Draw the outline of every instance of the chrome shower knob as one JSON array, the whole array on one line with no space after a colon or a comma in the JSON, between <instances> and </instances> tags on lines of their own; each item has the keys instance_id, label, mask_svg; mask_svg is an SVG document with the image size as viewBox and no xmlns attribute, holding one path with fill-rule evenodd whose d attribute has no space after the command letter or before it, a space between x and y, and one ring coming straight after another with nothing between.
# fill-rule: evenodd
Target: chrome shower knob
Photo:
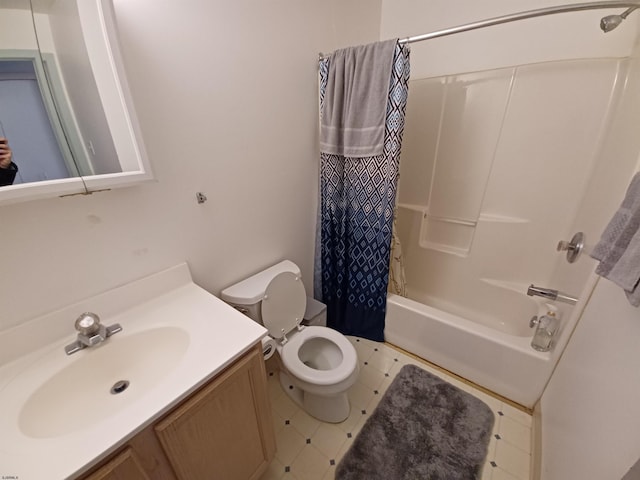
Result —
<instances>
[{"instance_id":1,"label":"chrome shower knob","mask_svg":"<svg viewBox=\"0 0 640 480\"><path fill-rule=\"evenodd\" d=\"M75 329L81 334L88 336L98 332L100 328L100 318L95 314L91 312L85 312L78 317L75 322Z\"/></svg>"},{"instance_id":2,"label":"chrome shower knob","mask_svg":"<svg viewBox=\"0 0 640 480\"><path fill-rule=\"evenodd\" d=\"M585 240L585 236L583 232L576 232L570 241L560 241L557 246L557 251L566 251L566 258L569 263L573 263L577 260L581 253L584 247Z\"/></svg>"}]
</instances>

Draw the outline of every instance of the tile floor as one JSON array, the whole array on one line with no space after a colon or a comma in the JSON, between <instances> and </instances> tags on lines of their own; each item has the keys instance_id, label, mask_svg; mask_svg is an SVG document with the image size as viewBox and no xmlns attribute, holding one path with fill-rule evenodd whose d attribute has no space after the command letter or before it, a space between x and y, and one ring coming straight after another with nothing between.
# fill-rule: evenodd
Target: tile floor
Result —
<instances>
[{"instance_id":1,"label":"tile floor","mask_svg":"<svg viewBox=\"0 0 640 480\"><path fill-rule=\"evenodd\" d=\"M530 458L531 417L526 413L442 372L387 345L353 337L348 337L357 350L361 368L359 379L348 392L352 407L350 416L340 424L323 423L309 416L292 401L279 385L275 361L267 362L269 391L276 434L277 449L276 457L260 480L333 480L336 465L349 448L358 433L401 367L406 364L415 364L483 400L495 413L495 423L481 480L529 480Z\"/></svg>"}]
</instances>

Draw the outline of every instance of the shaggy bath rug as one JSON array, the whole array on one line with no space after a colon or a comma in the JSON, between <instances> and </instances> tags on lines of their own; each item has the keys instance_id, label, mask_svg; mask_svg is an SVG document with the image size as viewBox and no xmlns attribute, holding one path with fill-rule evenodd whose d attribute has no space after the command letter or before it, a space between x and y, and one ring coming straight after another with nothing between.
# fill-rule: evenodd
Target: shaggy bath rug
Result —
<instances>
[{"instance_id":1,"label":"shaggy bath rug","mask_svg":"<svg viewBox=\"0 0 640 480\"><path fill-rule=\"evenodd\" d=\"M401 370L337 467L335 476L336 480L469 480L480 478L494 421L494 414L484 402L437 377L414 365L405 365Z\"/></svg>"}]
</instances>

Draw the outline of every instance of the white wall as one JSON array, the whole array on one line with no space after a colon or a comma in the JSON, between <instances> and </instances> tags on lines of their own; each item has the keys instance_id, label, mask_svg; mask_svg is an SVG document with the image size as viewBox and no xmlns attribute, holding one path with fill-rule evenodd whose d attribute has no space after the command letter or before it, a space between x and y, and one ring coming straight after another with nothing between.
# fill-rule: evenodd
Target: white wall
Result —
<instances>
[{"instance_id":1,"label":"white wall","mask_svg":"<svg viewBox=\"0 0 640 480\"><path fill-rule=\"evenodd\" d=\"M2 45L2 49L37 49L37 42L34 33L32 19L28 11L23 9L16 9L2 8L0 18L0 45Z\"/></svg>"},{"instance_id":2,"label":"white wall","mask_svg":"<svg viewBox=\"0 0 640 480\"><path fill-rule=\"evenodd\" d=\"M640 383L638 379L638 366L640 362L640 310L629 305L621 289L607 280L600 280L577 328L542 398L541 405L542 427L542 480L582 479L587 480L620 479L640 456L640 416L637 409L640 404Z\"/></svg>"},{"instance_id":3,"label":"white wall","mask_svg":"<svg viewBox=\"0 0 640 480\"><path fill-rule=\"evenodd\" d=\"M640 456L640 417L636 409L640 403L640 385L638 373L640 362L640 310L629 305L622 290L608 280L600 279L588 304L543 394L538 408L541 414L542 448L541 480L586 479L620 479ZM605 205L609 218L621 202L632 171L640 168L638 161L639 141L637 128L640 123L640 59L635 57L619 109L601 153L606 160L594 174L591 187L607 193L600 203L596 203L596 196L585 200L583 210L576 220L586 224L601 216ZM624 160L624 164L616 163L616 168L610 168L612 159ZM624 182L620 181L621 172L627 172ZM585 268L585 262L578 262L577 268Z\"/></svg>"},{"instance_id":4,"label":"white wall","mask_svg":"<svg viewBox=\"0 0 640 480\"><path fill-rule=\"evenodd\" d=\"M115 0L125 63L146 146L158 181L146 185L97 194L11 205L0 208L0 241L4 254L0 266L0 330L51 310L186 260L197 283L214 292L285 257L296 261L303 270L306 287L311 288L317 187L317 52L378 39L381 3L362 0L310 2L279 0L274 2L189 0L174 2ZM201 190L209 197L206 203L198 206L194 195Z\"/></svg>"}]
</instances>

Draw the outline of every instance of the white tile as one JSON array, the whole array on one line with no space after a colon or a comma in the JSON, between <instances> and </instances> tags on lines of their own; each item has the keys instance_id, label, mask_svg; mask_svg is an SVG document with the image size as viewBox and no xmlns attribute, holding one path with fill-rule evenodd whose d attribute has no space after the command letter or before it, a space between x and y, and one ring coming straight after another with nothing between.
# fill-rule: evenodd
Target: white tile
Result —
<instances>
[{"instance_id":1,"label":"white tile","mask_svg":"<svg viewBox=\"0 0 640 480\"><path fill-rule=\"evenodd\" d=\"M335 459L335 457L346 440L347 436L343 430L332 424L322 423L311 438L311 444L330 459Z\"/></svg>"},{"instance_id":2,"label":"white tile","mask_svg":"<svg viewBox=\"0 0 640 480\"><path fill-rule=\"evenodd\" d=\"M348 391L348 395L351 405L352 409L360 410L366 407L369 402L374 394L372 389L357 381Z\"/></svg>"},{"instance_id":3,"label":"white tile","mask_svg":"<svg viewBox=\"0 0 640 480\"><path fill-rule=\"evenodd\" d=\"M504 415L500 415L496 412L494 410L494 424L492 430L492 436L499 433L500 426L502 418L504 418Z\"/></svg>"},{"instance_id":4,"label":"white tile","mask_svg":"<svg viewBox=\"0 0 640 480\"><path fill-rule=\"evenodd\" d=\"M332 465L334 466L330 466L330 467L325 474L322 480L335 480L335 475L336 465Z\"/></svg>"},{"instance_id":5,"label":"white tile","mask_svg":"<svg viewBox=\"0 0 640 480\"><path fill-rule=\"evenodd\" d=\"M368 410L362 410L366 413L359 412L361 413L360 418L360 419L355 425L352 429L351 433L353 437L357 436L364 425L371 415L371 412Z\"/></svg>"},{"instance_id":6,"label":"white tile","mask_svg":"<svg viewBox=\"0 0 640 480\"><path fill-rule=\"evenodd\" d=\"M282 480L305 480L305 479L298 477L293 474L293 472L288 472L283 475Z\"/></svg>"},{"instance_id":7,"label":"white tile","mask_svg":"<svg viewBox=\"0 0 640 480\"><path fill-rule=\"evenodd\" d=\"M371 355L367 361L369 367L373 367L380 372L385 373L389 372L391 368L397 361L391 356L381 351L374 349L374 353Z\"/></svg>"},{"instance_id":8,"label":"white tile","mask_svg":"<svg viewBox=\"0 0 640 480\"><path fill-rule=\"evenodd\" d=\"M486 463L490 463L491 461L495 460L496 450L496 446L498 441L495 436L492 435L489 440L488 446L487 448Z\"/></svg>"},{"instance_id":9,"label":"white tile","mask_svg":"<svg viewBox=\"0 0 640 480\"><path fill-rule=\"evenodd\" d=\"M306 480L321 480L330 466L329 459L316 448L312 445L306 445L300 453L295 459L291 465L291 472L298 478Z\"/></svg>"},{"instance_id":10,"label":"white tile","mask_svg":"<svg viewBox=\"0 0 640 480\"><path fill-rule=\"evenodd\" d=\"M528 480L529 478L528 476L523 478L518 477L513 475L506 471L498 467L494 468L492 473L491 480ZM485 480L484 478L483 476L483 480Z\"/></svg>"},{"instance_id":11,"label":"white tile","mask_svg":"<svg viewBox=\"0 0 640 480\"><path fill-rule=\"evenodd\" d=\"M374 352L374 346L370 344L368 340L359 338L356 338L353 343L357 353L358 359L362 362L367 361Z\"/></svg>"},{"instance_id":12,"label":"white tile","mask_svg":"<svg viewBox=\"0 0 640 480\"><path fill-rule=\"evenodd\" d=\"M276 456L285 466L289 465L300 452L306 444L306 439L301 435L292 427L289 425L276 434Z\"/></svg>"},{"instance_id":13,"label":"white tile","mask_svg":"<svg viewBox=\"0 0 640 480\"><path fill-rule=\"evenodd\" d=\"M530 455L515 447L505 442L498 441L496 445L496 450L495 461L498 466L499 467L512 475L520 479L525 480L529 479L530 463Z\"/></svg>"},{"instance_id":14,"label":"white tile","mask_svg":"<svg viewBox=\"0 0 640 480\"><path fill-rule=\"evenodd\" d=\"M274 430L276 434L282 429L285 427L285 419L275 411L274 411L272 406L272 418L274 426Z\"/></svg>"},{"instance_id":15,"label":"white tile","mask_svg":"<svg viewBox=\"0 0 640 480\"><path fill-rule=\"evenodd\" d=\"M507 442L529 454L531 450L531 429L514 420L510 417L504 415L501 419L498 433L503 441Z\"/></svg>"},{"instance_id":16,"label":"white tile","mask_svg":"<svg viewBox=\"0 0 640 480\"><path fill-rule=\"evenodd\" d=\"M531 428L532 424L532 417L527 413L508 404L503 402L501 407L501 411L507 416L516 421L529 428Z\"/></svg>"},{"instance_id":17,"label":"white tile","mask_svg":"<svg viewBox=\"0 0 640 480\"><path fill-rule=\"evenodd\" d=\"M370 388L372 391L379 388L383 381L385 377L384 373L373 367L369 365L370 366L361 366L358 377L357 381Z\"/></svg>"},{"instance_id":18,"label":"white tile","mask_svg":"<svg viewBox=\"0 0 640 480\"><path fill-rule=\"evenodd\" d=\"M366 411L371 414L373 412L380 402L380 401L384 395L384 392L378 391L378 394L373 393L375 394L373 396L369 402L366 407Z\"/></svg>"},{"instance_id":19,"label":"white tile","mask_svg":"<svg viewBox=\"0 0 640 480\"><path fill-rule=\"evenodd\" d=\"M276 399L272 402L272 406L273 410L286 420L291 418L300 408L291 400L287 394L283 394Z\"/></svg>"},{"instance_id":20,"label":"white tile","mask_svg":"<svg viewBox=\"0 0 640 480\"><path fill-rule=\"evenodd\" d=\"M299 409L291 418L291 424L300 434L306 438L310 438L317 430L321 423L320 421L312 417L303 410Z\"/></svg>"},{"instance_id":21,"label":"white tile","mask_svg":"<svg viewBox=\"0 0 640 480\"><path fill-rule=\"evenodd\" d=\"M496 398L492 396L481 391L477 390L474 387L471 392L472 394L484 402L491 410L495 415L497 411L499 411L503 403L503 402Z\"/></svg>"},{"instance_id":22,"label":"white tile","mask_svg":"<svg viewBox=\"0 0 640 480\"><path fill-rule=\"evenodd\" d=\"M272 402L279 398L284 392L279 382L279 376L276 372L272 376L268 376L268 382L267 380L268 390L269 396Z\"/></svg>"},{"instance_id":23,"label":"white tile","mask_svg":"<svg viewBox=\"0 0 640 480\"><path fill-rule=\"evenodd\" d=\"M492 475L493 471L495 468L490 464L488 460L484 464L481 475L481 480L492 480Z\"/></svg>"},{"instance_id":24,"label":"white tile","mask_svg":"<svg viewBox=\"0 0 640 480\"><path fill-rule=\"evenodd\" d=\"M284 465L275 457L269 465L266 471L260 478L260 480L277 480L281 479L284 474Z\"/></svg>"},{"instance_id":25,"label":"white tile","mask_svg":"<svg viewBox=\"0 0 640 480\"><path fill-rule=\"evenodd\" d=\"M352 433L356 426L362 419L361 409L358 408L352 405L350 411L349 415L346 420L335 425L342 430L345 434Z\"/></svg>"},{"instance_id":26,"label":"white tile","mask_svg":"<svg viewBox=\"0 0 640 480\"><path fill-rule=\"evenodd\" d=\"M356 437L355 433L351 438L347 438L347 439L343 444L341 448L338 452L335 459L336 465L340 462L352 445Z\"/></svg>"}]
</instances>

